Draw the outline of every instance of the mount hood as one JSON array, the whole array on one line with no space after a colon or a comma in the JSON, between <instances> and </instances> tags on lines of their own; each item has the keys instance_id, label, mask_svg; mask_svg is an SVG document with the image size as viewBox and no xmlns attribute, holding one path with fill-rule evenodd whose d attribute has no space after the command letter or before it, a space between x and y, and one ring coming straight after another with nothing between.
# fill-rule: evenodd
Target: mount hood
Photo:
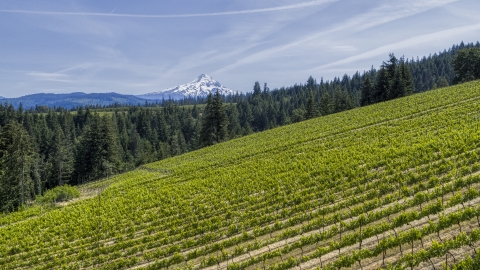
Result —
<instances>
[{"instance_id":1,"label":"mount hood","mask_svg":"<svg viewBox=\"0 0 480 270\"><path fill-rule=\"evenodd\" d=\"M166 89L162 91L156 92L140 95L137 96L144 99L154 100L165 99L182 99L187 98L206 97L210 93L214 94L217 90L221 95L232 95L236 92L224 86L206 74L202 74L194 80L189 83Z\"/></svg>"}]
</instances>

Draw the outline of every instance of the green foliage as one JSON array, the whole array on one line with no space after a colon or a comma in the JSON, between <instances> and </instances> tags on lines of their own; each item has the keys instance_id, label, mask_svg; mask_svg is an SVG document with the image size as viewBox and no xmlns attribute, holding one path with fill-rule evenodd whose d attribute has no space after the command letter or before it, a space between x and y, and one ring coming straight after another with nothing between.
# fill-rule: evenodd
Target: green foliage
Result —
<instances>
[{"instance_id":1,"label":"green foliage","mask_svg":"<svg viewBox=\"0 0 480 270\"><path fill-rule=\"evenodd\" d=\"M202 125L200 133L200 141L203 146L207 146L215 144L223 141L228 138L228 133L227 129L228 125L228 117L225 112L225 110L222 99L222 98L217 90L214 99L210 93L207 99L207 103L202 121Z\"/></svg>"},{"instance_id":2,"label":"green foliage","mask_svg":"<svg viewBox=\"0 0 480 270\"><path fill-rule=\"evenodd\" d=\"M80 142L77 147L77 155L75 167L75 177L83 182L87 182L114 174L119 166L119 144L117 134L111 120L106 117L101 118L98 114L94 114L89 120L81 137Z\"/></svg>"},{"instance_id":3,"label":"green foliage","mask_svg":"<svg viewBox=\"0 0 480 270\"><path fill-rule=\"evenodd\" d=\"M304 109L300 108L298 109L293 110L291 120L294 123L296 123L304 120L305 118L306 113Z\"/></svg>"},{"instance_id":4,"label":"green foliage","mask_svg":"<svg viewBox=\"0 0 480 270\"><path fill-rule=\"evenodd\" d=\"M33 158L34 154L31 139L22 125L14 121L10 121L3 129L0 135L0 212L9 212L14 211L26 203L32 191L31 169L33 165Z\"/></svg>"},{"instance_id":5,"label":"green foliage","mask_svg":"<svg viewBox=\"0 0 480 270\"><path fill-rule=\"evenodd\" d=\"M460 50L457 54L453 60L453 64L455 72L455 76L454 83L461 83L470 81L480 79L480 48L465 48L467 49Z\"/></svg>"},{"instance_id":6,"label":"green foliage","mask_svg":"<svg viewBox=\"0 0 480 270\"><path fill-rule=\"evenodd\" d=\"M64 186L59 186L49 190L45 192L46 193L42 196L37 196L36 201L37 203L44 204L53 204L55 203L68 201L77 198L81 195L78 189L75 187L67 185L62 185Z\"/></svg>"},{"instance_id":7,"label":"green foliage","mask_svg":"<svg viewBox=\"0 0 480 270\"><path fill-rule=\"evenodd\" d=\"M414 92L414 85L412 76L408 65L402 56L399 61L393 54L390 54L390 58L388 62L384 62L378 73L375 84L375 88L372 95L369 100L368 95L363 98L363 102L378 102L405 96L410 95ZM364 88L369 89L366 85Z\"/></svg>"},{"instance_id":8,"label":"green foliage","mask_svg":"<svg viewBox=\"0 0 480 270\"><path fill-rule=\"evenodd\" d=\"M310 91L309 94L307 101L307 103L305 113L305 119L311 119L317 116L318 114L315 103L314 97L312 91Z\"/></svg>"},{"instance_id":9,"label":"green foliage","mask_svg":"<svg viewBox=\"0 0 480 270\"><path fill-rule=\"evenodd\" d=\"M112 268L145 267L153 269L209 266L236 269L254 268L283 269L299 266L303 269L320 266L320 258L325 269L366 267L366 262L403 249L390 269L417 266L435 256L443 256L451 250L476 244L480 239L480 231L464 224L476 225L480 210L476 202L479 197L480 175L476 174L480 144L480 135L477 131L478 119L468 113L480 109L480 84L475 82L399 99L270 130L150 164L108 180L112 184L96 197L57 209L26 211L0 217L0 268ZM453 236L443 238L445 230ZM391 262L387 256L385 265Z\"/></svg>"},{"instance_id":10,"label":"green foliage","mask_svg":"<svg viewBox=\"0 0 480 270\"><path fill-rule=\"evenodd\" d=\"M0 106L0 121L3 152L1 176L14 175L0 179L3 189L7 179L12 181L17 200L21 202L63 183L80 183L81 177L100 178L158 159L164 160L107 180L111 185L96 197L57 209L46 209L38 206L20 207L21 212L0 215L0 268L80 268L111 269L141 266L151 269L193 267L212 265L238 269L253 268L284 269L314 262L330 252L331 263L322 267L329 270L344 266L359 267L366 260L403 248L401 258L392 268L412 267L458 247L476 245L480 232L464 224L479 224L480 209L474 204L480 195L478 189L480 182L478 159L480 152L479 124L480 90L478 83L469 83L332 115L328 114L359 106L360 90L368 74L371 78L374 98L378 79L382 76L387 90L381 94L388 100L407 88L408 75L402 68L402 59L389 60L383 69L318 83L311 77L304 84L272 91L255 83L254 94L237 98L224 109L228 120L228 136L238 136L268 129L306 118L306 110L317 104L323 117L291 126L278 128L182 155L201 146L200 133L207 107L182 107L172 104L156 108L125 107L97 114L88 109L73 113L52 111L42 114L21 112L7 106ZM425 73L422 80L448 73L448 64L428 76L422 64L433 66L434 59L444 59L434 65L440 67L446 58L428 58L404 64L412 68L412 78ZM8 162L15 152L19 158L25 152L25 200L21 199L18 179L20 163ZM31 137L32 155L9 143L23 130ZM444 230L451 231L454 237L433 243L428 239L443 239ZM416 78L414 91L424 91L428 83L420 87ZM7 125L10 121L17 124L17 132ZM59 194L46 192L44 197L54 198ZM369 244L361 241L378 238ZM388 90L394 84L395 91Z\"/></svg>"},{"instance_id":11,"label":"green foliage","mask_svg":"<svg viewBox=\"0 0 480 270\"><path fill-rule=\"evenodd\" d=\"M413 92L420 92L452 84L454 75L452 60L459 50L466 48L480 48L480 44L465 44L461 43L446 51L416 60L396 59L392 54L380 70L371 69L362 75L358 72L350 76L346 74L327 82L322 79L318 82L310 75L305 84L299 84L270 91L265 82L263 91L259 82L254 83L253 93L222 97L229 105L225 110L228 120L228 127L215 128L221 131L217 135L214 130L205 131L201 140L201 129L213 125L203 125L207 110L203 99L187 99L179 101L163 100L162 104L156 103L147 103L143 106L121 106L117 104L104 108L97 106L85 108L81 107L72 112L60 108L52 109L42 106L26 111L19 105L17 111L10 104L0 104L0 127L4 129L9 121L20 123L27 132L33 149L33 154L25 166L25 196L19 200L25 202L48 189L67 183L74 185L107 177L113 174L132 170L143 164L182 154L216 142L239 137L315 117L319 114L323 116L357 107L407 95ZM12 196L17 196L12 192L4 191ZM15 185L13 181L6 186Z\"/></svg>"},{"instance_id":12,"label":"green foliage","mask_svg":"<svg viewBox=\"0 0 480 270\"><path fill-rule=\"evenodd\" d=\"M367 74L366 76L365 74L365 78L362 83L361 90L361 97L360 102L361 106L365 106L373 103L374 96L373 98L374 91L374 87L370 77L371 76Z\"/></svg>"}]
</instances>

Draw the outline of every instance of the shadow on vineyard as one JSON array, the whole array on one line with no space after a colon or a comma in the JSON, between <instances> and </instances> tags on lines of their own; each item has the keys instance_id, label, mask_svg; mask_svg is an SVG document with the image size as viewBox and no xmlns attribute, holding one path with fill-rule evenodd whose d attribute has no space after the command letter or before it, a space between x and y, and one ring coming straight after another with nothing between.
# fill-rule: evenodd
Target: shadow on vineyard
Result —
<instances>
[{"instance_id":1,"label":"shadow on vineyard","mask_svg":"<svg viewBox=\"0 0 480 270\"><path fill-rule=\"evenodd\" d=\"M0 268L5 269L310 269L479 269L480 259L476 255L480 241L480 81L475 81L313 119L218 144L185 154L142 166L136 170L84 186L82 199L48 211L35 208L0 217Z\"/></svg>"}]
</instances>

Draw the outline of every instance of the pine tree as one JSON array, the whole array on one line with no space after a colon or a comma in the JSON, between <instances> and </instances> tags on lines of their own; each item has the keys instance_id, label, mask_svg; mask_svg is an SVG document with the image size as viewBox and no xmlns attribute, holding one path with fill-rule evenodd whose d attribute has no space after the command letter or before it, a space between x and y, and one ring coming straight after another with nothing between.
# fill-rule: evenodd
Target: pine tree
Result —
<instances>
[{"instance_id":1,"label":"pine tree","mask_svg":"<svg viewBox=\"0 0 480 270\"><path fill-rule=\"evenodd\" d=\"M239 121L239 113L236 105L232 103L231 102L228 108L229 123L228 127L229 133L229 138L233 139L241 135L242 130Z\"/></svg>"},{"instance_id":2,"label":"pine tree","mask_svg":"<svg viewBox=\"0 0 480 270\"><path fill-rule=\"evenodd\" d=\"M394 77L397 70L398 64L398 60L392 52L390 55L389 53L389 58L390 58L387 62L383 62L383 66L386 70L387 76L389 80L392 80Z\"/></svg>"},{"instance_id":3,"label":"pine tree","mask_svg":"<svg viewBox=\"0 0 480 270\"><path fill-rule=\"evenodd\" d=\"M413 82L412 77L410 71L408 67L405 63L403 56L399 62L395 71L394 77L390 82L390 86L388 92L389 96L387 98L392 99L409 95L413 93Z\"/></svg>"},{"instance_id":4,"label":"pine tree","mask_svg":"<svg viewBox=\"0 0 480 270\"><path fill-rule=\"evenodd\" d=\"M68 140L59 126L57 126L54 132L52 149L50 159L51 164L52 162L52 175L55 180L55 186L61 186L65 183L68 183L69 180L73 171L73 150Z\"/></svg>"},{"instance_id":5,"label":"pine tree","mask_svg":"<svg viewBox=\"0 0 480 270\"><path fill-rule=\"evenodd\" d=\"M188 144L189 144L189 147L190 151L196 150L197 149L201 147L200 137L202 125L201 121L197 120L195 121L194 132L191 139Z\"/></svg>"},{"instance_id":6,"label":"pine tree","mask_svg":"<svg viewBox=\"0 0 480 270\"><path fill-rule=\"evenodd\" d=\"M179 155L185 152L186 150L186 145L184 137L181 131L180 130L176 130L172 135L170 143L171 151L170 151L172 155Z\"/></svg>"},{"instance_id":7,"label":"pine tree","mask_svg":"<svg viewBox=\"0 0 480 270\"><path fill-rule=\"evenodd\" d=\"M405 87L405 83L404 83L402 74L399 68L395 72L393 79L390 80L390 86L388 92L388 99L393 99L404 96Z\"/></svg>"},{"instance_id":8,"label":"pine tree","mask_svg":"<svg viewBox=\"0 0 480 270\"><path fill-rule=\"evenodd\" d=\"M305 119L311 119L318 116L318 113L316 108L314 98L313 93L310 89L309 94L307 101L305 116Z\"/></svg>"},{"instance_id":9,"label":"pine tree","mask_svg":"<svg viewBox=\"0 0 480 270\"><path fill-rule=\"evenodd\" d=\"M259 82L257 80L254 85L253 92L253 96L256 97L261 95L261 87Z\"/></svg>"},{"instance_id":10,"label":"pine tree","mask_svg":"<svg viewBox=\"0 0 480 270\"><path fill-rule=\"evenodd\" d=\"M118 132L117 127L113 123L115 122L114 115L110 117L106 116L101 119L101 127L100 131L101 141L101 164L102 168L101 177L108 177L113 174L117 173L121 167L121 157L122 155L120 142L118 136Z\"/></svg>"},{"instance_id":11,"label":"pine tree","mask_svg":"<svg viewBox=\"0 0 480 270\"><path fill-rule=\"evenodd\" d=\"M345 102L346 98L344 95L344 91L343 91L339 88L341 87L337 85L334 90L333 97L333 111L334 113L343 111L344 109L345 111Z\"/></svg>"},{"instance_id":12,"label":"pine tree","mask_svg":"<svg viewBox=\"0 0 480 270\"><path fill-rule=\"evenodd\" d=\"M372 103L376 103L381 102L387 100L387 95L389 87L389 81L385 67L381 67L377 74L377 75L374 88L374 92L372 98Z\"/></svg>"},{"instance_id":13,"label":"pine tree","mask_svg":"<svg viewBox=\"0 0 480 270\"><path fill-rule=\"evenodd\" d=\"M320 111L321 115L327 115L331 113L332 113L332 105L330 99L330 94L329 96L328 92L324 92L320 100Z\"/></svg>"},{"instance_id":14,"label":"pine tree","mask_svg":"<svg viewBox=\"0 0 480 270\"><path fill-rule=\"evenodd\" d=\"M369 74L367 74L366 73L365 78L362 83L360 91L361 91L361 98L360 102L361 106L365 106L371 104L372 102L372 94L373 96L374 87Z\"/></svg>"},{"instance_id":15,"label":"pine tree","mask_svg":"<svg viewBox=\"0 0 480 270\"><path fill-rule=\"evenodd\" d=\"M398 97L398 83L399 85L401 79L399 77L395 78L397 74L398 70L398 60L392 52L390 55L389 53L389 59L387 62L383 62L382 67L383 68L385 69L385 73L384 84L386 88L386 96L384 100L387 100L392 99ZM396 82L397 86L393 86Z\"/></svg>"},{"instance_id":16,"label":"pine tree","mask_svg":"<svg viewBox=\"0 0 480 270\"><path fill-rule=\"evenodd\" d=\"M75 168L76 182L81 183L85 180L89 181L98 179L102 177L108 176L116 172L118 168L121 168L120 159L120 143L116 135L116 130L111 123L111 119L106 117L102 119L98 114L94 114L89 119L77 148L77 154L75 160Z\"/></svg>"},{"instance_id":17,"label":"pine tree","mask_svg":"<svg viewBox=\"0 0 480 270\"><path fill-rule=\"evenodd\" d=\"M4 128L0 135L0 211L5 212L15 211L19 207L26 203L27 198L33 191L30 174L30 170L34 161L34 152L31 138L22 125L14 121L10 121Z\"/></svg>"},{"instance_id":18,"label":"pine tree","mask_svg":"<svg viewBox=\"0 0 480 270\"><path fill-rule=\"evenodd\" d=\"M217 134L218 142L224 141L228 139L228 132L227 128L229 123L228 119L221 95L220 94L217 89L215 94L214 103L214 113L216 121L216 130Z\"/></svg>"},{"instance_id":19,"label":"pine tree","mask_svg":"<svg viewBox=\"0 0 480 270\"><path fill-rule=\"evenodd\" d=\"M200 140L202 145L213 145L216 140L216 128L214 110L213 97L211 93L207 96L207 104L203 113L202 124L202 126L200 134Z\"/></svg>"},{"instance_id":20,"label":"pine tree","mask_svg":"<svg viewBox=\"0 0 480 270\"><path fill-rule=\"evenodd\" d=\"M455 74L454 84L480 79L480 48L465 48L467 49L460 50L454 58L453 63Z\"/></svg>"},{"instance_id":21,"label":"pine tree","mask_svg":"<svg viewBox=\"0 0 480 270\"><path fill-rule=\"evenodd\" d=\"M211 93L207 96L207 104L205 108L200 136L200 140L204 146L212 145L216 143L221 142L227 139L228 131L227 133L228 122L228 118L224 109L222 99L218 91L217 91L214 99Z\"/></svg>"},{"instance_id":22,"label":"pine tree","mask_svg":"<svg viewBox=\"0 0 480 270\"><path fill-rule=\"evenodd\" d=\"M317 89L317 84L315 79L311 76L310 75L307 81L306 87L312 91L316 91Z\"/></svg>"},{"instance_id":23,"label":"pine tree","mask_svg":"<svg viewBox=\"0 0 480 270\"><path fill-rule=\"evenodd\" d=\"M404 88L403 92L403 96L407 96L413 94L414 90L415 92L413 78L408 64L406 63L405 62L403 57L402 56L400 66L399 68L402 75L403 82Z\"/></svg>"}]
</instances>

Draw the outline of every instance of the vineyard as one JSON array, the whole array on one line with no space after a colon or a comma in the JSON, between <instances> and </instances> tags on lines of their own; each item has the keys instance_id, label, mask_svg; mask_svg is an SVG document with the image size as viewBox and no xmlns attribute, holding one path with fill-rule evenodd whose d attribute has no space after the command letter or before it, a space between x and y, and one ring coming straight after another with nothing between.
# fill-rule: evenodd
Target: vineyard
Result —
<instances>
[{"instance_id":1,"label":"vineyard","mask_svg":"<svg viewBox=\"0 0 480 270\"><path fill-rule=\"evenodd\" d=\"M313 269L480 269L480 256L475 256L480 244L480 82L477 81L339 113L252 135L144 166L109 180L110 185L93 197L77 201L60 208L44 211L36 209L0 217L0 269Z\"/></svg>"}]
</instances>

